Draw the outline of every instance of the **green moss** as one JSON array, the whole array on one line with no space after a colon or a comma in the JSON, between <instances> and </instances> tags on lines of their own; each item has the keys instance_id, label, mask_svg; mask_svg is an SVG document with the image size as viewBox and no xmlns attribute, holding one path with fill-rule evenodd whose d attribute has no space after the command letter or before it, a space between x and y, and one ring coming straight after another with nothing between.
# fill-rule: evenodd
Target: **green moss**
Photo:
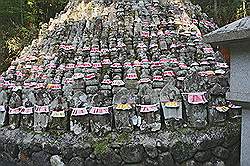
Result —
<instances>
[{"instance_id":1,"label":"green moss","mask_svg":"<svg viewBox=\"0 0 250 166\"><path fill-rule=\"evenodd\" d=\"M124 132L122 133L118 136L116 141L119 143L123 143L128 142L130 138L129 133Z\"/></svg>"},{"instance_id":2,"label":"green moss","mask_svg":"<svg viewBox=\"0 0 250 166\"><path fill-rule=\"evenodd\" d=\"M99 140L93 144L95 154L96 153L97 154L101 154L105 153L108 149L109 142L106 140Z\"/></svg>"},{"instance_id":3,"label":"green moss","mask_svg":"<svg viewBox=\"0 0 250 166\"><path fill-rule=\"evenodd\" d=\"M111 133L107 135L103 138L99 139L98 139L95 141L94 142L92 145L93 149L94 147L94 152L97 154L101 154L105 153L108 149L110 144L112 141L112 135Z\"/></svg>"}]
</instances>

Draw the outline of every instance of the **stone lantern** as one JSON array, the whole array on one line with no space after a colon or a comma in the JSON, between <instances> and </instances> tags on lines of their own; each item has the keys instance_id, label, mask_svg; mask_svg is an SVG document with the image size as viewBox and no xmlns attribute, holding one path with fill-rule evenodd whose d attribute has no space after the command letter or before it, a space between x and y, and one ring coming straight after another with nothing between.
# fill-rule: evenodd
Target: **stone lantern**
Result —
<instances>
[{"instance_id":1,"label":"stone lantern","mask_svg":"<svg viewBox=\"0 0 250 166\"><path fill-rule=\"evenodd\" d=\"M210 34L205 35L204 42L210 43L214 46L218 46L222 48L228 54L224 56L230 57L230 69L231 67L230 76L230 89L227 95L227 99L232 101L242 106L242 121L241 144L241 165L246 166L250 164L250 143L249 139L250 135L250 78L250 18L249 16L234 22L210 33Z\"/></svg>"}]
</instances>

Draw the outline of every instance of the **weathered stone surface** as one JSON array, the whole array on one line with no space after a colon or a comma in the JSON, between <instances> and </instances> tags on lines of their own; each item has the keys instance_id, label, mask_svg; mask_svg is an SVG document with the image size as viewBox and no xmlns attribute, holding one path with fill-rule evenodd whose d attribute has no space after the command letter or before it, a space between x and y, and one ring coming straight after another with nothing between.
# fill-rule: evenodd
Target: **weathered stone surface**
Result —
<instances>
[{"instance_id":1,"label":"weathered stone surface","mask_svg":"<svg viewBox=\"0 0 250 166\"><path fill-rule=\"evenodd\" d=\"M175 166L175 164L172 156L171 153L167 152L165 153L160 154L159 159L159 165L162 166L166 165L171 166Z\"/></svg>"},{"instance_id":2,"label":"weathered stone surface","mask_svg":"<svg viewBox=\"0 0 250 166\"><path fill-rule=\"evenodd\" d=\"M4 164L8 165L9 164L11 166L15 166L16 164L14 160L8 153L4 152L2 154L1 152L0 159L0 165L6 165Z\"/></svg>"},{"instance_id":3,"label":"weathered stone surface","mask_svg":"<svg viewBox=\"0 0 250 166\"><path fill-rule=\"evenodd\" d=\"M14 143L9 143L11 144L6 145L6 152L13 158L17 158L19 153L19 149L18 145Z\"/></svg>"},{"instance_id":4,"label":"weathered stone surface","mask_svg":"<svg viewBox=\"0 0 250 166\"><path fill-rule=\"evenodd\" d=\"M123 160L127 163L138 163L142 161L143 157L144 150L142 145L127 145L123 147L120 150L120 154Z\"/></svg>"},{"instance_id":5,"label":"weathered stone surface","mask_svg":"<svg viewBox=\"0 0 250 166\"><path fill-rule=\"evenodd\" d=\"M228 166L240 166L240 153L241 149L239 144L237 144L233 145L233 146L229 148L230 154L227 160L225 160L225 165Z\"/></svg>"},{"instance_id":6,"label":"weathered stone surface","mask_svg":"<svg viewBox=\"0 0 250 166\"><path fill-rule=\"evenodd\" d=\"M59 146L57 145L47 144L42 145L45 146L43 148L45 152L46 152L52 155L60 154L61 152L61 150Z\"/></svg>"},{"instance_id":7,"label":"weathered stone surface","mask_svg":"<svg viewBox=\"0 0 250 166\"><path fill-rule=\"evenodd\" d=\"M174 144L171 148L171 152L175 161L179 162L177 163L182 163L182 162L187 160L193 157L196 151L196 149L191 145L186 143L180 142L178 142Z\"/></svg>"},{"instance_id":8,"label":"weathered stone surface","mask_svg":"<svg viewBox=\"0 0 250 166\"><path fill-rule=\"evenodd\" d=\"M183 166L198 166L202 165L198 163L193 160L188 160L190 161L187 161L180 165Z\"/></svg>"},{"instance_id":9,"label":"weathered stone surface","mask_svg":"<svg viewBox=\"0 0 250 166\"><path fill-rule=\"evenodd\" d=\"M83 159L79 157L75 157L71 159L68 164L70 166L84 166L84 159Z\"/></svg>"},{"instance_id":10,"label":"weathered stone surface","mask_svg":"<svg viewBox=\"0 0 250 166\"><path fill-rule=\"evenodd\" d=\"M61 157L57 155L53 155L55 156L51 156L50 161L51 166L65 166L65 164L63 162Z\"/></svg>"},{"instance_id":11,"label":"weathered stone surface","mask_svg":"<svg viewBox=\"0 0 250 166\"><path fill-rule=\"evenodd\" d=\"M122 160L120 156L113 151L111 150L108 151L101 155L102 161L104 164L104 165L109 166L119 166L122 162Z\"/></svg>"},{"instance_id":12,"label":"weathered stone surface","mask_svg":"<svg viewBox=\"0 0 250 166\"><path fill-rule=\"evenodd\" d=\"M226 148L219 146L220 147L216 147L213 151L212 153L217 157L221 158L222 159L227 159L229 156L229 152Z\"/></svg>"},{"instance_id":13,"label":"weathered stone surface","mask_svg":"<svg viewBox=\"0 0 250 166\"><path fill-rule=\"evenodd\" d=\"M51 155L43 151L39 151L41 152L37 152L33 153L31 158L35 165L40 166L50 166L50 159Z\"/></svg>"},{"instance_id":14,"label":"weathered stone surface","mask_svg":"<svg viewBox=\"0 0 250 166\"><path fill-rule=\"evenodd\" d=\"M145 166L159 166L159 164L157 160L153 160L148 158L143 162Z\"/></svg>"},{"instance_id":15,"label":"weathered stone surface","mask_svg":"<svg viewBox=\"0 0 250 166\"><path fill-rule=\"evenodd\" d=\"M196 153L194 157L196 161L203 162L208 161L211 157L211 153L208 149L208 151L201 151Z\"/></svg>"},{"instance_id":16,"label":"weathered stone surface","mask_svg":"<svg viewBox=\"0 0 250 166\"><path fill-rule=\"evenodd\" d=\"M150 145L145 145L144 147L146 152L149 157L154 159L154 158L158 157L158 152L157 148L154 147Z\"/></svg>"},{"instance_id":17,"label":"weathered stone surface","mask_svg":"<svg viewBox=\"0 0 250 166\"><path fill-rule=\"evenodd\" d=\"M87 143L83 145L76 144L73 146L73 150L76 154L78 156L85 159L90 156L90 155L93 151L93 149L90 144Z\"/></svg>"},{"instance_id":18,"label":"weathered stone surface","mask_svg":"<svg viewBox=\"0 0 250 166\"><path fill-rule=\"evenodd\" d=\"M96 166L97 165L97 161L93 159L89 158L88 157L85 161L85 166Z\"/></svg>"}]
</instances>

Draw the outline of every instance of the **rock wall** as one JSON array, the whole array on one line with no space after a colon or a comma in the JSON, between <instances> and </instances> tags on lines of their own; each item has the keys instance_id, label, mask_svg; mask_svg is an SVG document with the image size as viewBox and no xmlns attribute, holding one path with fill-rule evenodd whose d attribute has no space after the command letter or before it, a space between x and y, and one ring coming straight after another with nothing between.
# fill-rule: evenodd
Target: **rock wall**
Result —
<instances>
[{"instance_id":1,"label":"rock wall","mask_svg":"<svg viewBox=\"0 0 250 166\"><path fill-rule=\"evenodd\" d=\"M0 132L0 165L40 166L61 166L65 165L74 166L118 166L122 165L131 166L180 166L198 166L202 165L207 166L235 166L239 165L240 147L240 121L234 120L235 121L225 123L220 126L210 128L202 130L197 130L181 127L176 130L167 129L156 133L144 133L136 132L130 133L122 132L124 133L112 132L101 138L90 134L78 136L69 133L65 133L61 135L57 133L46 133L38 134L22 131L18 129L14 130L10 130L2 128Z\"/></svg>"}]
</instances>

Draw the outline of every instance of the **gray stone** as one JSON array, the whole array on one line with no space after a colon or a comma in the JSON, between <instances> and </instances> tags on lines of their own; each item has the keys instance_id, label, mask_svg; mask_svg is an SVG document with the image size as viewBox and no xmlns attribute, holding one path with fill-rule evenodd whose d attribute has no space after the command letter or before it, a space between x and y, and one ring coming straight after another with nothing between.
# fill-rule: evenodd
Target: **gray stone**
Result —
<instances>
[{"instance_id":1,"label":"gray stone","mask_svg":"<svg viewBox=\"0 0 250 166\"><path fill-rule=\"evenodd\" d=\"M167 152L165 153L160 154L159 159L159 165L162 166L166 165L171 166L175 166L175 164L172 156L171 153Z\"/></svg>"},{"instance_id":2,"label":"gray stone","mask_svg":"<svg viewBox=\"0 0 250 166\"><path fill-rule=\"evenodd\" d=\"M144 165L147 166L159 166L159 164L157 160L152 160L148 158L144 161Z\"/></svg>"},{"instance_id":3,"label":"gray stone","mask_svg":"<svg viewBox=\"0 0 250 166\"><path fill-rule=\"evenodd\" d=\"M16 158L17 158L20 150L19 149L18 145L16 143L12 142L10 144L9 142L6 146L6 151L11 157Z\"/></svg>"},{"instance_id":4,"label":"gray stone","mask_svg":"<svg viewBox=\"0 0 250 166\"><path fill-rule=\"evenodd\" d=\"M61 153L60 147L56 145L48 144L49 143L45 144L44 143L43 149L46 153L47 152L52 155L57 155Z\"/></svg>"},{"instance_id":5,"label":"gray stone","mask_svg":"<svg viewBox=\"0 0 250 166\"><path fill-rule=\"evenodd\" d=\"M181 166L199 166L201 165L193 160L189 160L189 161L184 162L186 163L181 164Z\"/></svg>"},{"instance_id":6,"label":"gray stone","mask_svg":"<svg viewBox=\"0 0 250 166\"><path fill-rule=\"evenodd\" d=\"M213 163L211 162L205 162L205 164L204 162L202 166L213 166Z\"/></svg>"},{"instance_id":7,"label":"gray stone","mask_svg":"<svg viewBox=\"0 0 250 166\"><path fill-rule=\"evenodd\" d=\"M34 165L39 166L50 166L50 157L51 155L43 151L38 152L34 153L33 153L31 158L34 163Z\"/></svg>"},{"instance_id":8,"label":"gray stone","mask_svg":"<svg viewBox=\"0 0 250 166\"><path fill-rule=\"evenodd\" d=\"M84 166L84 159L83 159L79 157L75 157L73 158L69 161L68 166Z\"/></svg>"},{"instance_id":9,"label":"gray stone","mask_svg":"<svg viewBox=\"0 0 250 166\"><path fill-rule=\"evenodd\" d=\"M108 151L101 155L102 161L104 164L104 165L109 166L119 166L122 162L122 160L120 156L113 151L111 150Z\"/></svg>"},{"instance_id":10,"label":"gray stone","mask_svg":"<svg viewBox=\"0 0 250 166\"><path fill-rule=\"evenodd\" d=\"M149 157L154 159L154 158L158 157L158 152L157 148L154 147L150 145L145 145L144 147L146 152Z\"/></svg>"},{"instance_id":11,"label":"gray stone","mask_svg":"<svg viewBox=\"0 0 250 166\"><path fill-rule=\"evenodd\" d=\"M229 156L229 152L226 148L219 146L220 147L216 147L213 151L212 153L217 157L221 158L222 159L227 159Z\"/></svg>"},{"instance_id":12,"label":"gray stone","mask_svg":"<svg viewBox=\"0 0 250 166\"><path fill-rule=\"evenodd\" d=\"M56 155L52 156L51 156L50 160L51 166L64 166L66 165L62 162L62 158L60 156Z\"/></svg>"},{"instance_id":13,"label":"gray stone","mask_svg":"<svg viewBox=\"0 0 250 166\"><path fill-rule=\"evenodd\" d=\"M76 144L73 146L73 150L76 154L78 156L84 159L85 159L90 156L90 155L93 151L93 147L92 149L90 145L89 147L89 144L83 145Z\"/></svg>"},{"instance_id":14,"label":"gray stone","mask_svg":"<svg viewBox=\"0 0 250 166\"><path fill-rule=\"evenodd\" d=\"M196 151L196 149L190 144L185 143L181 142L178 142L174 144L171 148L171 152L175 161L179 163L181 163L193 157Z\"/></svg>"},{"instance_id":15,"label":"gray stone","mask_svg":"<svg viewBox=\"0 0 250 166\"><path fill-rule=\"evenodd\" d=\"M142 145L125 145L127 146L123 146L120 150L120 154L122 158L125 162L126 163L137 163L141 162L143 158L143 154L144 150Z\"/></svg>"},{"instance_id":16,"label":"gray stone","mask_svg":"<svg viewBox=\"0 0 250 166\"><path fill-rule=\"evenodd\" d=\"M125 164L122 166L144 166L144 164L142 163L139 163L135 164Z\"/></svg>"},{"instance_id":17,"label":"gray stone","mask_svg":"<svg viewBox=\"0 0 250 166\"><path fill-rule=\"evenodd\" d=\"M194 157L195 159L196 160L200 162L204 162L209 160L211 157L211 152L209 151L200 151L202 152L197 152Z\"/></svg>"},{"instance_id":18,"label":"gray stone","mask_svg":"<svg viewBox=\"0 0 250 166\"><path fill-rule=\"evenodd\" d=\"M161 152L159 153L163 153L169 151L169 146L164 144L160 141L157 141L156 144L156 148Z\"/></svg>"},{"instance_id":19,"label":"gray stone","mask_svg":"<svg viewBox=\"0 0 250 166\"><path fill-rule=\"evenodd\" d=\"M85 165L88 166L96 166L97 165L97 161L93 159L89 158L88 157L85 161Z\"/></svg>"}]
</instances>

